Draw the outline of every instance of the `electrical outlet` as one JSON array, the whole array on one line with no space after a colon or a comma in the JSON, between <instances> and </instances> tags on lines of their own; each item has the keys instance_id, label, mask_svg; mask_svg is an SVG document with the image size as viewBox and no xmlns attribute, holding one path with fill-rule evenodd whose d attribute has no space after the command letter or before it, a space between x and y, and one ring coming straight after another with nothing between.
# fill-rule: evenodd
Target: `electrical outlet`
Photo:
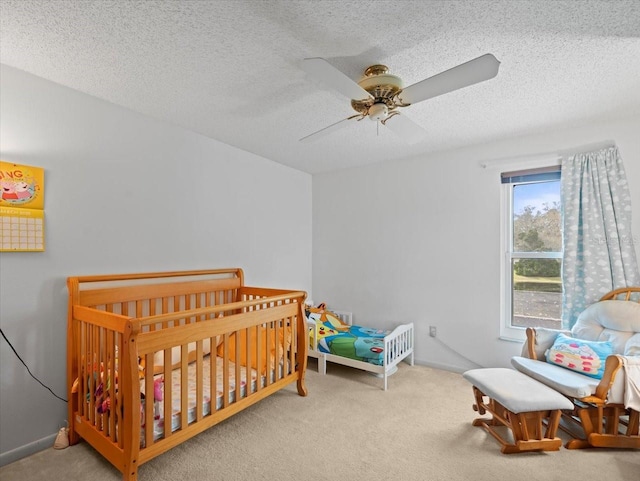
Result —
<instances>
[{"instance_id":1,"label":"electrical outlet","mask_svg":"<svg viewBox=\"0 0 640 481\"><path fill-rule=\"evenodd\" d=\"M429 326L429 336L435 338L436 336L437 330L436 326Z\"/></svg>"}]
</instances>

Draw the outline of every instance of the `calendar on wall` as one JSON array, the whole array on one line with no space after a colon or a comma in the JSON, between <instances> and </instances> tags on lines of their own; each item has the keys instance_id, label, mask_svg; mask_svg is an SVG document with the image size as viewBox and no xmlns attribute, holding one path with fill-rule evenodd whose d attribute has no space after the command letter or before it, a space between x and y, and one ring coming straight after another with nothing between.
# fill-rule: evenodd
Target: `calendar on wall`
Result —
<instances>
[{"instance_id":1,"label":"calendar on wall","mask_svg":"<svg viewBox=\"0 0 640 481\"><path fill-rule=\"evenodd\" d=\"M0 207L0 219L1 251L44 251L44 211L32 209L17 209Z\"/></svg>"},{"instance_id":2,"label":"calendar on wall","mask_svg":"<svg viewBox=\"0 0 640 481\"><path fill-rule=\"evenodd\" d=\"M45 247L44 228L44 169L30 166L0 161L0 252L23 251L44 251Z\"/></svg>"}]
</instances>

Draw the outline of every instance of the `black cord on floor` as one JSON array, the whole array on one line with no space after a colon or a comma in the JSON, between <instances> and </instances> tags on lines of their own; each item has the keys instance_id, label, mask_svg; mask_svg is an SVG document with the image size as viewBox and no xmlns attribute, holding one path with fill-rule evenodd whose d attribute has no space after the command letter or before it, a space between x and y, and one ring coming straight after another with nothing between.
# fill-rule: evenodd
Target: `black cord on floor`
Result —
<instances>
[{"instance_id":1,"label":"black cord on floor","mask_svg":"<svg viewBox=\"0 0 640 481\"><path fill-rule=\"evenodd\" d=\"M52 391L52 389L47 386L43 383L36 377L33 374L29 368L23 360L19 355L11 343L7 338L0 327L0 333L14 353L20 361L25 367L30 375L39 383L44 387L50 391L55 397L65 402L69 402L67 400L59 396Z\"/></svg>"}]
</instances>

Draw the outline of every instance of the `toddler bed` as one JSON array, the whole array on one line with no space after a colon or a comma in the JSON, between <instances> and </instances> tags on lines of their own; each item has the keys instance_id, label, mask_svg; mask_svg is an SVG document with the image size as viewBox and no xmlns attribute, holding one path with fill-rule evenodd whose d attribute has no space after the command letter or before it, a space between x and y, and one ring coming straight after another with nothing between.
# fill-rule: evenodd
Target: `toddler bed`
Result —
<instances>
[{"instance_id":1,"label":"toddler bed","mask_svg":"<svg viewBox=\"0 0 640 481\"><path fill-rule=\"evenodd\" d=\"M388 385L388 377L396 371L398 363L408 358L409 365L414 365L414 354L413 350L414 336L413 323L401 325L392 330L382 330L353 325L351 313L343 311L329 311L323 303L317 307L305 306L305 313L309 327L309 356L318 359L318 370L320 374L326 374L326 365L327 361L360 369L376 374L383 378L383 387L386 392Z\"/></svg>"},{"instance_id":2,"label":"toddler bed","mask_svg":"<svg viewBox=\"0 0 640 481\"><path fill-rule=\"evenodd\" d=\"M295 381L299 396L307 395L304 379L307 362L308 338L304 313L305 292L245 286L242 269L209 270L75 277L68 278L69 302L67 346L67 371L69 398L69 438L72 445L83 438L123 473L123 480L136 480L138 466Z\"/></svg>"}]
</instances>

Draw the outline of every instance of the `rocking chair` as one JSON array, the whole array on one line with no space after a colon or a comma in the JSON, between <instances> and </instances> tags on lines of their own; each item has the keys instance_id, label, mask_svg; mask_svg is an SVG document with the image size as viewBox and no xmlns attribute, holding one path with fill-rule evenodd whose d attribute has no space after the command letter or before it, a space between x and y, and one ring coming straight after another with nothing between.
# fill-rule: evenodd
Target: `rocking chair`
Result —
<instances>
[{"instance_id":1,"label":"rocking chair","mask_svg":"<svg viewBox=\"0 0 640 481\"><path fill-rule=\"evenodd\" d=\"M563 394L573 402L574 408L570 411L563 411L563 422L560 427L574 437L564 446L569 449L590 447L631 448L640 449L640 286L613 290L582 312L571 331L542 328L527 328L527 339L521 356L512 358L512 363L515 368ZM557 342L563 342L574 350L604 345L613 352L605 360L586 354L574 357L563 353ZM570 339L561 338L560 333Z\"/></svg>"}]
</instances>

